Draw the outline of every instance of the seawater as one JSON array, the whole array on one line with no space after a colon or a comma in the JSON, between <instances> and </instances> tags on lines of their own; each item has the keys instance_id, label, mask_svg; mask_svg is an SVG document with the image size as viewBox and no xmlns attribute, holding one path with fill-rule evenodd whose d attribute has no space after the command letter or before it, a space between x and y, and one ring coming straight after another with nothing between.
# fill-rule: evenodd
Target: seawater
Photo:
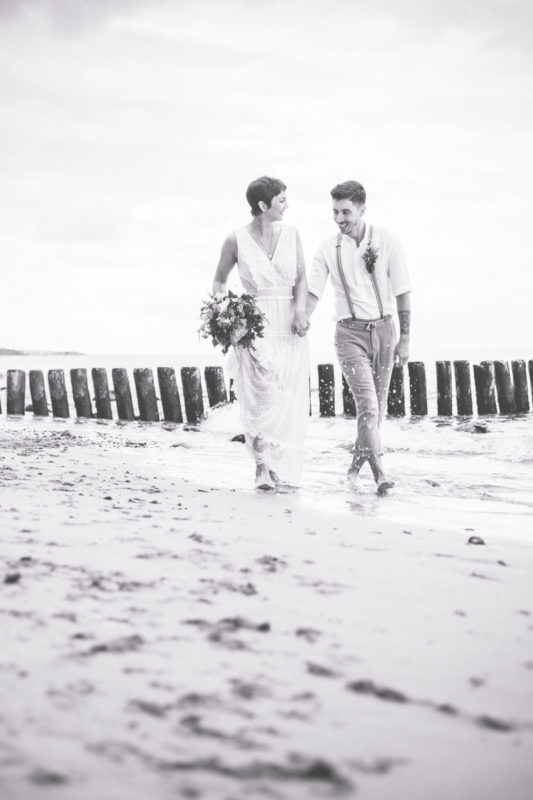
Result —
<instances>
[{"instance_id":1,"label":"seawater","mask_svg":"<svg viewBox=\"0 0 533 800\"><path fill-rule=\"evenodd\" d=\"M428 530L450 526L465 537L476 534L486 538L492 534L533 539L533 414L512 417L460 418L409 418L384 420L385 465L397 484L386 498L377 497L370 471L364 466L358 486L354 487L345 480L355 434L355 421L339 417L327 419L310 418L305 447L305 461L301 487L291 492L299 504L316 511L318 516L338 512L351 515L356 536L358 519L362 516L401 523L407 531L414 522L427 525ZM66 431L88 447L112 443L113 447L142 447L142 459L153 466L154 473L185 477L194 484L253 494L254 465L244 445L232 439L241 432L237 403L213 410L201 425L193 426L156 423L40 418L31 416L0 418L0 430L30 429L35 436L60 434ZM284 503L284 492L262 498L262 509L268 514L268 503Z\"/></svg>"},{"instance_id":2,"label":"seawater","mask_svg":"<svg viewBox=\"0 0 533 800\"><path fill-rule=\"evenodd\" d=\"M357 489L346 483L345 477L355 436L356 422L339 415L334 418L322 419L317 416L316 383L312 385L313 414L309 422L302 486L296 492L300 502L322 513L342 511L353 515L355 527L358 514L371 515L378 519L423 522L430 527L453 526L459 530L533 537L533 414L460 418L437 417L434 385L428 380L429 416L385 419L383 427L386 467L397 484L387 498L377 498L370 472L364 468ZM158 469L186 475L194 482L247 492L253 492L253 466L244 445L230 440L241 432L237 404L212 411L196 431L187 431L179 425L66 420L34 419L31 414L15 420L5 418L5 399L3 395L1 426L33 426L36 431L68 429L91 444L102 436L117 438L118 445L137 440ZM69 386L68 369L75 367L107 367L121 366L131 371L136 367L174 366L179 374L180 366L224 365L224 360L219 351L209 351L203 354L136 356L11 356L0 358L0 388L4 390L6 369L64 369ZM337 409L342 410L340 375L337 371ZM426 361L428 374L432 363Z\"/></svg>"},{"instance_id":3,"label":"seawater","mask_svg":"<svg viewBox=\"0 0 533 800\"><path fill-rule=\"evenodd\" d=\"M325 513L339 510L353 514L355 525L358 513L394 521L418 521L433 527L452 526L462 531L495 532L533 538L533 414L524 414L511 417L492 416L481 418L441 418L437 417L386 419L383 425L384 463L397 484L386 498L378 498L370 471L365 465L356 489L346 479L357 422L339 416L329 419L313 418L309 420L304 471L300 492L303 503ZM238 429L234 411L221 409L206 422L206 441L221 474L217 479L229 487L234 479L230 465L235 458L236 444L228 445L231 433ZM248 456L243 466L246 474L239 474L240 485L249 488L252 482L252 470Z\"/></svg>"}]
</instances>

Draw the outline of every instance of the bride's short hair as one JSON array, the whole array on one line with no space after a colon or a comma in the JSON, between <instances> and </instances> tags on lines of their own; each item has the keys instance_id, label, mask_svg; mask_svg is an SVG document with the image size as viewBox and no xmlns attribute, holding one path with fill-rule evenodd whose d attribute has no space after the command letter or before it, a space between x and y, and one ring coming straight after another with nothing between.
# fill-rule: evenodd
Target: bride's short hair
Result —
<instances>
[{"instance_id":1,"label":"bride's short hair","mask_svg":"<svg viewBox=\"0 0 533 800\"><path fill-rule=\"evenodd\" d=\"M346 199L356 204L366 204L366 192L363 186L359 182L352 180L337 184L330 192L333 199L338 200L342 200Z\"/></svg>"},{"instance_id":2,"label":"bride's short hair","mask_svg":"<svg viewBox=\"0 0 533 800\"><path fill-rule=\"evenodd\" d=\"M286 185L281 180L265 176L261 176L249 184L246 193L246 198L251 208L251 212L253 216L261 215L262 211L259 205L259 201L263 201L270 207L273 198L287 189Z\"/></svg>"}]
</instances>

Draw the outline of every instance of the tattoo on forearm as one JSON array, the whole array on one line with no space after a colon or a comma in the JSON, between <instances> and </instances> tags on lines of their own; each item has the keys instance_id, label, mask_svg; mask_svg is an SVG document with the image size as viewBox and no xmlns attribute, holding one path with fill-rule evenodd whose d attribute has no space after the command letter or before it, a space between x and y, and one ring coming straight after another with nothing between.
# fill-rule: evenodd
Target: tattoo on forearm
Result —
<instances>
[{"instance_id":1,"label":"tattoo on forearm","mask_svg":"<svg viewBox=\"0 0 533 800\"><path fill-rule=\"evenodd\" d=\"M400 324L400 334L409 334L410 330L410 318L411 312L408 310L402 310L398 312Z\"/></svg>"}]
</instances>

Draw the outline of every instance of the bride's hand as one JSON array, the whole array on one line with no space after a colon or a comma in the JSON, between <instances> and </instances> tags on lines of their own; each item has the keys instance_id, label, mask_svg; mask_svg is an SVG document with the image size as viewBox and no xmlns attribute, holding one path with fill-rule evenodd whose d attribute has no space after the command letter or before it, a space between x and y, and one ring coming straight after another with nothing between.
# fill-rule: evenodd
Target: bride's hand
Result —
<instances>
[{"instance_id":1,"label":"bride's hand","mask_svg":"<svg viewBox=\"0 0 533 800\"><path fill-rule=\"evenodd\" d=\"M308 317L306 313L297 309L295 309L291 328L293 333L301 337L305 336L310 325Z\"/></svg>"}]
</instances>

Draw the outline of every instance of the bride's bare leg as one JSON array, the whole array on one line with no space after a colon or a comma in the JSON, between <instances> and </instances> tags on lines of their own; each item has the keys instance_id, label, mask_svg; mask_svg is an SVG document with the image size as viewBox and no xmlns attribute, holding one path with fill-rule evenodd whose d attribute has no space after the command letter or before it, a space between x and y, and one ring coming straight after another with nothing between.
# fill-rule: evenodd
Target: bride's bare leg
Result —
<instances>
[{"instance_id":1,"label":"bride's bare leg","mask_svg":"<svg viewBox=\"0 0 533 800\"><path fill-rule=\"evenodd\" d=\"M256 464L256 472L255 487L258 489L264 490L266 491L275 489L275 484L272 478L266 465L262 464Z\"/></svg>"},{"instance_id":2,"label":"bride's bare leg","mask_svg":"<svg viewBox=\"0 0 533 800\"><path fill-rule=\"evenodd\" d=\"M282 482L277 474L273 470L269 470L269 474L273 482L277 485L282 483Z\"/></svg>"},{"instance_id":3,"label":"bride's bare leg","mask_svg":"<svg viewBox=\"0 0 533 800\"><path fill-rule=\"evenodd\" d=\"M256 469L255 488L263 490L271 490L275 489L275 483L267 465L263 460L264 442L261 436L259 435L252 440L252 448L256 462Z\"/></svg>"}]
</instances>

